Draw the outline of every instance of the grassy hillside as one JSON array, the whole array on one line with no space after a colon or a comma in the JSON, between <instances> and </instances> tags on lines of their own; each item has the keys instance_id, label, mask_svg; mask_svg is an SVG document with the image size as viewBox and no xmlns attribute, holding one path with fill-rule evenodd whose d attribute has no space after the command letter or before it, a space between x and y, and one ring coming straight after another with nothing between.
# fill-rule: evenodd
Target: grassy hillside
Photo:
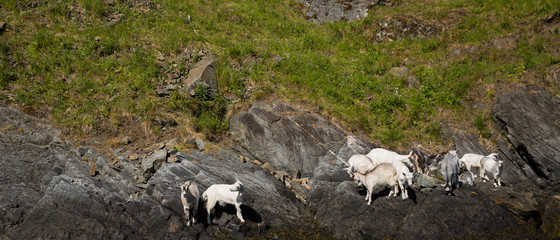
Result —
<instances>
[{"instance_id":1,"label":"grassy hillside","mask_svg":"<svg viewBox=\"0 0 560 240\"><path fill-rule=\"evenodd\" d=\"M360 21L317 24L307 23L302 14L303 5L293 0L222 1L208 0L179 1L165 0L76 0L30 1L2 0L0 4L0 21L6 21L6 30L0 36L0 99L20 106L29 112L48 115L72 135L80 137L98 135L109 144L115 138L133 134L133 129L142 129L157 137L162 135L170 119L178 123L177 135L189 135L192 129L210 136L222 135L227 128L226 107L233 104L229 99L239 99L238 107L246 106L257 100L282 100L295 102L331 118L355 132L392 147L409 147L418 143L431 148L441 145L445 129L452 127L466 128L490 140L497 134L490 129L489 104L503 91L525 84L541 85L556 93L560 93L560 83L548 81L547 74L560 63L560 30L553 17L560 12L560 0L523 1L399 0L391 6L378 6L370 10L368 17ZM176 93L167 98L158 97L155 88L167 78L166 69L177 67L185 75L193 62L177 61L183 52L188 52L196 61L206 50L215 57L220 91L228 98L200 96L192 100ZM382 29L381 23L391 17L414 18L440 30L439 34L425 38L405 36L393 41L381 41L376 34ZM400 75L391 70L397 67L406 67L407 73Z\"/></svg>"}]
</instances>

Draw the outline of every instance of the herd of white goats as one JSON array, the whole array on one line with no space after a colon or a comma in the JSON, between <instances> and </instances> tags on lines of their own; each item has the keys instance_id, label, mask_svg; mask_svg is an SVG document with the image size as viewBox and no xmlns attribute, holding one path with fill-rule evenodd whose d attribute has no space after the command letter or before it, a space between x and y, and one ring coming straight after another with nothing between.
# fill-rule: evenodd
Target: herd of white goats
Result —
<instances>
[{"instance_id":1,"label":"herd of white goats","mask_svg":"<svg viewBox=\"0 0 560 240\"><path fill-rule=\"evenodd\" d=\"M502 171L503 161L497 159L497 153L492 153L486 156L470 153L464 154L460 160L455 149L436 155L428 155L414 147L408 155L403 155L381 148L375 148L366 155L353 155L348 161L347 171L355 183L359 186L363 186L367 189L366 200L371 205L373 189L391 188L389 196L397 196L400 188L402 199L408 199L407 187L413 182L413 171L422 174L427 174L431 171L440 170L445 182L445 189L449 195L453 195L453 190L459 186L459 181L465 184L474 185L475 174L471 171L473 167L478 168L480 176L484 181L494 179L494 187L501 186L500 177ZM217 203L223 206L227 204L235 205L237 212L237 217L244 222L240 207L243 201L244 188L242 183L237 178L235 184L215 184L211 186L202 194L202 198L205 203L208 224L211 224L210 213ZM186 218L186 225L195 224L200 195L195 181L188 181L181 185L181 197Z\"/></svg>"}]
</instances>

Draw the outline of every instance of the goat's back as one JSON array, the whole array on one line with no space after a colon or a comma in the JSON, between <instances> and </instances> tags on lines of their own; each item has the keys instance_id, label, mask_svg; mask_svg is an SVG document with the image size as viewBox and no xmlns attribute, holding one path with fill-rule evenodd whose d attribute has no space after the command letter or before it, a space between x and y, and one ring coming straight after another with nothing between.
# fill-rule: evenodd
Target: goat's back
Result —
<instances>
[{"instance_id":1,"label":"goat's back","mask_svg":"<svg viewBox=\"0 0 560 240\"><path fill-rule=\"evenodd\" d=\"M501 172L501 168L500 164L495 158L489 157L483 157L480 162L480 163L484 170L490 172L494 172L498 173Z\"/></svg>"},{"instance_id":2,"label":"goat's back","mask_svg":"<svg viewBox=\"0 0 560 240\"><path fill-rule=\"evenodd\" d=\"M464 154L460 161L470 165L472 166L476 166L476 167L480 166L480 162L481 160L484 156L479 154L469 153L465 154Z\"/></svg>"},{"instance_id":3,"label":"goat's back","mask_svg":"<svg viewBox=\"0 0 560 240\"><path fill-rule=\"evenodd\" d=\"M231 188L235 186L234 185L224 184L215 184L211 186L203 193L203 197L205 201L211 200L214 201L219 200L228 203L233 204L243 193L243 191L231 191Z\"/></svg>"},{"instance_id":4,"label":"goat's back","mask_svg":"<svg viewBox=\"0 0 560 240\"><path fill-rule=\"evenodd\" d=\"M441 163L441 171L442 175L447 176L458 173L459 165L459 160L456 154L450 153L449 153L444 156L444 158Z\"/></svg>"},{"instance_id":5,"label":"goat's back","mask_svg":"<svg viewBox=\"0 0 560 240\"><path fill-rule=\"evenodd\" d=\"M353 171L351 172L357 171L363 174L364 174L369 171L370 171L374 168L374 164L373 164L371 159L365 155L359 154L355 155L354 155L348 160L350 171Z\"/></svg>"},{"instance_id":6,"label":"goat's back","mask_svg":"<svg viewBox=\"0 0 560 240\"><path fill-rule=\"evenodd\" d=\"M394 181L397 181L397 171L395 167L391 164L389 163L383 163L378 165L373 169L373 170L365 175L365 178L368 185L372 184L383 183L381 182L386 183Z\"/></svg>"}]
</instances>

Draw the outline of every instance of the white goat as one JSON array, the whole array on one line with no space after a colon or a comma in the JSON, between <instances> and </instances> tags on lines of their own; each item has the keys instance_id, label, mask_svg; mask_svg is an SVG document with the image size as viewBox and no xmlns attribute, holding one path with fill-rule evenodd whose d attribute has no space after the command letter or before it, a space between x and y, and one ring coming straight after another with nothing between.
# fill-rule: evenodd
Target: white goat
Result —
<instances>
[{"instance_id":1,"label":"white goat","mask_svg":"<svg viewBox=\"0 0 560 240\"><path fill-rule=\"evenodd\" d=\"M447 191L449 195L453 195L453 191L458 185L458 177L459 163L459 159L456 154L457 150L450 150L444 157L441 163L441 169L440 169L445 181L445 191Z\"/></svg>"},{"instance_id":2,"label":"white goat","mask_svg":"<svg viewBox=\"0 0 560 240\"><path fill-rule=\"evenodd\" d=\"M413 174L405 164L399 161L394 160L391 164L394 166L397 171L398 180L399 188L401 192L401 196L403 200L408 199L408 192L407 190L410 185L412 185L413 178Z\"/></svg>"},{"instance_id":3,"label":"white goat","mask_svg":"<svg viewBox=\"0 0 560 240\"><path fill-rule=\"evenodd\" d=\"M221 206L225 206L225 204L232 204L236 206L237 212L237 216L243 224L245 221L242 216L241 209L241 205L243 201L244 187L242 183L236 177L236 181L233 185L221 184L215 184L211 186L204 192L202 197L206 203L206 209L208 213L207 217L207 221L209 225L211 224L210 215L211 211L215 206L216 202Z\"/></svg>"},{"instance_id":4,"label":"white goat","mask_svg":"<svg viewBox=\"0 0 560 240\"><path fill-rule=\"evenodd\" d=\"M400 155L394 152L381 148L375 148L370 151L366 156L371 160L373 165L376 166L382 163L389 163L393 165L397 171L398 181L402 199L408 199L408 195L407 188L412 184L413 174L405 164L413 165L412 160L413 154L412 150L408 155Z\"/></svg>"},{"instance_id":5,"label":"white goat","mask_svg":"<svg viewBox=\"0 0 560 240\"><path fill-rule=\"evenodd\" d=\"M347 168L346 168L351 177L353 172L358 172L364 174L369 171L373 170L374 166L370 158L365 155L360 154L354 155L348 160L349 167Z\"/></svg>"},{"instance_id":6,"label":"white goat","mask_svg":"<svg viewBox=\"0 0 560 240\"><path fill-rule=\"evenodd\" d=\"M181 198L186 218L186 225L189 226L196 223L196 216L198 211L198 207L199 201L200 196L197 184L193 181L186 181L184 184L180 185L181 191Z\"/></svg>"},{"instance_id":7,"label":"white goat","mask_svg":"<svg viewBox=\"0 0 560 240\"><path fill-rule=\"evenodd\" d=\"M496 187L501 186L501 176L503 164L503 160L498 160L495 158L487 157L483 157L480 161L480 177L485 180L483 181L489 180L487 174L485 173L491 173L491 175L494 181L494 186Z\"/></svg>"},{"instance_id":8,"label":"white goat","mask_svg":"<svg viewBox=\"0 0 560 240\"><path fill-rule=\"evenodd\" d=\"M459 176L459 181L460 181L462 185L468 184L472 186L475 186L474 179L474 174L471 172L465 169L465 167L464 167L460 170L464 170Z\"/></svg>"},{"instance_id":9,"label":"white goat","mask_svg":"<svg viewBox=\"0 0 560 240\"><path fill-rule=\"evenodd\" d=\"M384 163L377 166L371 171L365 174L362 174L358 172L354 172L353 176L354 182L360 181L366 186L367 190L366 201L368 201L368 205L371 205L373 192L374 189L387 187L387 186L391 187L391 191L387 197L397 195L398 188L397 171L392 164Z\"/></svg>"},{"instance_id":10,"label":"white goat","mask_svg":"<svg viewBox=\"0 0 560 240\"><path fill-rule=\"evenodd\" d=\"M463 155L463 156L460 160L461 165L464 165L468 171L473 171L472 168L476 168L480 170L480 163L481 159L485 156L479 154L469 153L468 153ZM497 153L492 153L486 156L486 157L497 159Z\"/></svg>"},{"instance_id":11,"label":"white goat","mask_svg":"<svg viewBox=\"0 0 560 240\"><path fill-rule=\"evenodd\" d=\"M391 151L381 148L373 148L366 156L370 158L374 166L375 165L382 163L392 163L393 161L394 160L407 164L407 166L413 166L412 160L413 156L412 157L413 152L412 151L407 155L401 155L395 152Z\"/></svg>"}]
</instances>

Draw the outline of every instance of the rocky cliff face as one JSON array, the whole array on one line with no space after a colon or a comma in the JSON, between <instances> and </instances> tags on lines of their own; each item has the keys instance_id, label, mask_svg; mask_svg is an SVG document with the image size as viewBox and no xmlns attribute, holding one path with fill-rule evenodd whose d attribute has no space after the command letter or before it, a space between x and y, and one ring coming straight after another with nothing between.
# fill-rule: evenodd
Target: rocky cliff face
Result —
<instances>
[{"instance_id":1,"label":"rocky cliff face","mask_svg":"<svg viewBox=\"0 0 560 240\"><path fill-rule=\"evenodd\" d=\"M543 89L532 87L526 87L501 96L493 107L492 111L496 122L502 130L509 146L505 148L506 143L502 143L506 157L529 178L536 182L541 186L550 186L557 191L560 179L560 99Z\"/></svg>"},{"instance_id":2,"label":"rocky cliff face","mask_svg":"<svg viewBox=\"0 0 560 240\"><path fill-rule=\"evenodd\" d=\"M3 239L72 239L76 238L95 239L155 239L168 238L207 239L225 235L238 236L254 236L265 232L272 227L292 229L312 227L311 216L288 188L263 169L250 163L241 163L237 155L230 151L222 150L212 154L197 152L190 154L178 154L176 162L163 164L145 184L135 181L144 175L140 169L141 164L124 160L117 164L108 164L108 157L83 147L74 152L72 145L61 142L58 133L43 121L9 108L0 108L0 118L2 125L0 150L2 154L0 164L0 227L0 233ZM214 225L208 226L198 224L190 228L185 228L184 219L178 185L187 180L196 180L201 192L214 183L233 183L236 177L244 183L247 191L243 213L248 222L242 225L229 208L218 208L213 216ZM205 220L205 212L201 209L198 219ZM94 164L94 174L89 174Z\"/></svg>"},{"instance_id":3,"label":"rocky cliff face","mask_svg":"<svg viewBox=\"0 0 560 240\"><path fill-rule=\"evenodd\" d=\"M344 170L346 160L354 154L364 154L376 146L348 133L317 115L303 111L284 103L256 103L248 111L232 116L230 129L233 145L205 151L178 152L165 144L153 148L149 155L137 157L121 148L111 152L119 161L85 146L76 148L60 139L60 133L43 121L7 107L0 107L0 236L5 239L68 238L107 239L123 238L146 239L177 238L196 239L290 236L287 232L295 233L305 231L311 234L321 231L323 235L341 239L424 238L465 238L485 236L490 238L525 237L558 237L558 194L552 190L557 180L558 146L559 132L554 109L560 101L557 97L542 90L529 88L504 94L495 105L493 114L507 137L494 149L485 149L476 137L462 132L455 133L453 140L460 151L484 154L496 150L505 162L503 181L505 186L495 189L490 182L478 182L476 187L466 186L455 191L456 196L447 196L436 177L420 176L415 184L408 189L411 199L385 198L389 191L381 189L374 193L373 205L367 207L364 190L356 187ZM218 207L212 215L213 224L208 226L201 222L186 228L177 185L187 180L195 180L202 192L215 183L233 183L236 177L243 182L247 191L242 211L247 223L240 223L232 206ZM206 215L201 203L198 219L203 223Z\"/></svg>"}]
</instances>

